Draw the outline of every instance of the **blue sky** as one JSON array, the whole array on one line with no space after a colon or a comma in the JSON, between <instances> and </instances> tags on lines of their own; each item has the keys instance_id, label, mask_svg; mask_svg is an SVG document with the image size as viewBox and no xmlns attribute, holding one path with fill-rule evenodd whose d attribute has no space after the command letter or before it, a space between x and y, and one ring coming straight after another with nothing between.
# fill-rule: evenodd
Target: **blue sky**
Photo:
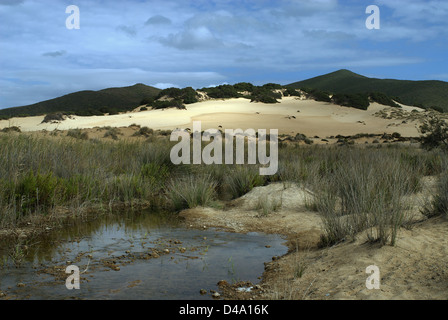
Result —
<instances>
[{"instance_id":1,"label":"blue sky","mask_svg":"<svg viewBox=\"0 0 448 320\"><path fill-rule=\"evenodd\" d=\"M269 0L129 0L125 1L103 0L0 0L0 108L26 105L81 90L92 90L143 83L161 88L190 86L197 88L225 83L250 82L259 85L270 82L286 84L345 68L370 77L418 80L437 80L448 81L448 1L444 0ZM366 9L370 5L377 5L380 10L380 30L370 30L365 27ZM80 11L80 30L66 28L66 7L70 5L77 5Z\"/></svg>"}]
</instances>

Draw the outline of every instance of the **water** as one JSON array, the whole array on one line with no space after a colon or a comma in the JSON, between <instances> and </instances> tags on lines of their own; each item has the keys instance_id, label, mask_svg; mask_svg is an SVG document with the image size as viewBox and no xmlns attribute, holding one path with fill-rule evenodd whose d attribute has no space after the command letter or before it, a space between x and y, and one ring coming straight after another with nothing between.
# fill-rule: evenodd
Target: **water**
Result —
<instances>
[{"instance_id":1,"label":"water","mask_svg":"<svg viewBox=\"0 0 448 320\"><path fill-rule=\"evenodd\" d=\"M18 266L11 265L12 259L2 258L2 268L0 272L0 291L6 293L6 298L17 299L176 299L211 299L211 294L201 295L200 290L218 290L217 281L224 280L230 283L242 280L257 283L264 270L264 262L270 261L272 257L286 254L287 248L283 245L284 241L280 236L255 233L241 234L218 231L214 229L200 230L185 228L182 223L175 215L147 214L120 217L109 217L86 223L78 223L71 227L52 232L29 247L24 257L21 250L16 251L16 261L22 261ZM70 275L65 273L65 268L69 265L77 265L81 273L80 290L68 290L66 286L66 278Z\"/></svg>"}]
</instances>

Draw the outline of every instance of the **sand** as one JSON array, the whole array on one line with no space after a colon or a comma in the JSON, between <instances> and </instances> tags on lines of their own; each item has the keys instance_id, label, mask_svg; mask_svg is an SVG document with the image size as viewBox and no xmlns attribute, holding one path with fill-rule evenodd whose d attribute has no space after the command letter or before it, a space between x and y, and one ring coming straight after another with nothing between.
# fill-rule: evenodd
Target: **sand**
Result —
<instances>
[{"instance_id":1,"label":"sand","mask_svg":"<svg viewBox=\"0 0 448 320\"><path fill-rule=\"evenodd\" d=\"M116 127L125 127L135 124L156 129L192 128L192 121L201 121L203 130L210 128L237 129L278 129L280 134L292 134L303 133L310 137L315 136L324 137L340 135L352 135L360 133L370 133L377 134L398 132L403 136L412 137L419 136L416 122L411 122L404 124L395 119L383 119L373 115L378 111L387 107L373 102L367 111L310 100L302 100L292 97L285 97L277 104L250 103L250 100L244 98L221 100L209 100L193 104L187 105L187 110L169 109L163 110L151 110L106 116L94 116L84 117L76 116L58 123L42 123L43 116L16 118L0 121L0 129L10 126L18 126L22 131L63 130L78 128L82 129L107 126ZM409 111L416 108L405 106L402 108Z\"/></svg>"}]
</instances>

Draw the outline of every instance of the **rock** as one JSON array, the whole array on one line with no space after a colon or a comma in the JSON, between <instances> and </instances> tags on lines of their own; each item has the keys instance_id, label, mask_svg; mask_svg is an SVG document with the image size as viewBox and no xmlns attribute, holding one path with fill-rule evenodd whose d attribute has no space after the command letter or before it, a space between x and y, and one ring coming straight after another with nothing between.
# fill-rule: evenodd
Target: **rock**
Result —
<instances>
[{"instance_id":1,"label":"rock","mask_svg":"<svg viewBox=\"0 0 448 320\"><path fill-rule=\"evenodd\" d=\"M15 286L20 287L25 287L25 284L23 283L19 283Z\"/></svg>"},{"instance_id":2,"label":"rock","mask_svg":"<svg viewBox=\"0 0 448 320\"><path fill-rule=\"evenodd\" d=\"M219 298L220 296L221 295L217 292L214 292L212 295L213 298Z\"/></svg>"},{"instance_id":3,"label":"rock","mask_svg":"<svg viewBox=\"0 0 448 320\"><path fill-rule=\"evenodd\" d=\"M221 280L216 284L219 286L227 286L230 284L225 280Z\"/></svg>"},{"instance_id":4,"label":"rock","mask_svg":"<svg viewBox=\"0 0 448 320\"><path fill-rule=\"evenodd\" d=\"M207 291L205 289L201 289L200 292L201 295L203 295L207 294Z\"/></svg>"}]
</instances>

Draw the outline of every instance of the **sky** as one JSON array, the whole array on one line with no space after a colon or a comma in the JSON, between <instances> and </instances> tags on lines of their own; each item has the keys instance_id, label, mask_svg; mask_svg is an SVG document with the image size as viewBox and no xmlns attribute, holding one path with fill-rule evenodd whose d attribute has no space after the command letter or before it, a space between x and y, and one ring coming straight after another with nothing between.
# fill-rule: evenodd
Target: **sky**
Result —
<instances>
[{"instance_id":1,"label":"sky","mask_svg":"<svg viewBox=\"0 0 448 320\"><path fill-rule=\"evenodd\" d=\"M347 69L369 77L414 80L448 80L448 1L444 0L176 0L65 0L0 0L0 109L30 104L82 90L98 90L111 87L119 87L142 83L160 88L189 86L199 88L227 83L250 82L256 85L275 82L283 85L343 69ZM368 29L365 22L371 15L365 8L375 4L379 10L379 29ZM65 11L70 4L79 8L79 29L66 27L74 24L74 11Z\"/></svg>"}]
</instances>

